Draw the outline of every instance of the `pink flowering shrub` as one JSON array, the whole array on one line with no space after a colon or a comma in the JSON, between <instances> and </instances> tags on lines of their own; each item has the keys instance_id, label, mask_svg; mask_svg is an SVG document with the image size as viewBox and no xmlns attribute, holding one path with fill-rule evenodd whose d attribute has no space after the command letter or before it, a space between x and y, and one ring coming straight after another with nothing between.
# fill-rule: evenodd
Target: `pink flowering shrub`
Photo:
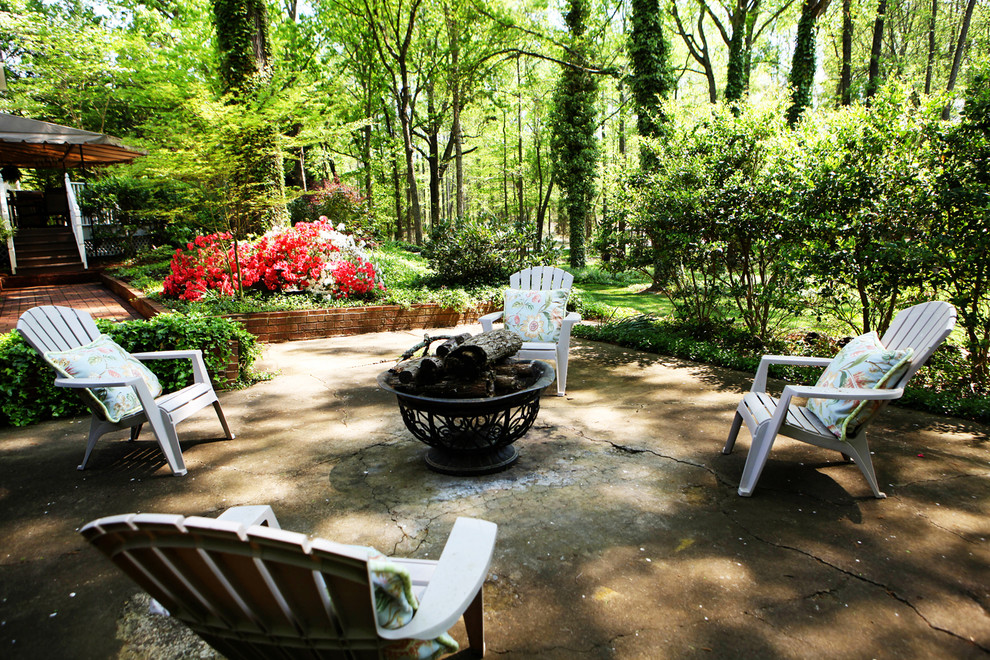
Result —
<instances>
[{"instance_id":1,"label":"pink flowering shrub","mask_svg":"<svg viewBox=\"0 0 990 660\"><path fill-rule=\"evenodd\" d=\"M221 296L233 296L236 290L236 276L239 271L241 286L245 289L252 288L270 291L305 290L331 298L349 298L369 296L385 288L375 268L360 245L342 231L343 225L336 228L322 215L318 221L310 223L301 222L289 228L273 230L255 241L238 243L236 251L230 233L219 233L198 237L183 250L177 250L171 262L171 273L164 282L164 295L190 301L201 300L209 290Z\"/></svg>"}]
</instances>

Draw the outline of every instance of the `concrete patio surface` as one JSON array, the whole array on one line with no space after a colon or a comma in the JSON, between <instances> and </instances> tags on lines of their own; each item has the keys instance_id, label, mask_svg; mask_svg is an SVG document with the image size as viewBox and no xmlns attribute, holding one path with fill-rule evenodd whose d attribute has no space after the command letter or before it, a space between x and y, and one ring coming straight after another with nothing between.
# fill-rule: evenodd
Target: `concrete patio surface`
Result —
<instances>
[{"instance_id":1,"label":"concrete patio surface","mask_svg":"<svg viewBox=\"0 0 990 660\"><path fill-rule=\"evenodd\" d=\"M973 658L990 656L990 455L987 426L891 407L872 426L871 443L885 500L874 500L857 467L828 452L781 438L752 499L735 494L750 440L744 429L732 456L719 453L749 375L581 340L573 342L567 397L545 396L536 426L517 443L521 460L505 473L467 478L430 473L422 462L425 448L404 429L393 397L375 388L375 376L424 333L400 332L269 345L260 367L278 373L273 379L220 397L238 439L228 442L208 409L179 426L189 475L172 477L149 430L134 444L121 432L99 442L86 472L78 472L88 420L79 418L0 432L0 658L156 658L201 657L170 619L148 613L137 588L76 533L94 517L136 511L215 516L232 505L271 503L283 528L414 557L437 557L456 516L482 517L500 525L495 555L485 591L489 658ZM452 633L464 645L462 623Z\"/></svg>"}]
</instances>

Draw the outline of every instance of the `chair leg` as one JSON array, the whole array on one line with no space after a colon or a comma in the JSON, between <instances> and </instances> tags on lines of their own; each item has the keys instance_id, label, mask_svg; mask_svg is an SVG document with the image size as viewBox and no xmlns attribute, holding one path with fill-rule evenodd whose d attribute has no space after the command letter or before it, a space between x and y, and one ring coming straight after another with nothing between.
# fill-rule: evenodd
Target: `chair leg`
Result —
<instances>
[{"instance_id":1,"label":"chair leg","mask_svg":"<svg viewBox=\"0 0 990 660\"><path fill-rule=\"evenodd\" d=\"M725 446L723 448L722 453L727 455L731 453L732 451L743 420L742 415L737 411L734 417Z\"/></svg>"},{"instance_id":2,"label":"chair leg","mask_svg":"<svg viewBox=\"0 0 990 660\"><path fill-rule=\"evenodd\" d=\"M561 351L558 345L555 364L556 370L558 396L564 396L565 394L568 369L568 353L566 351Z\"/></svg>"},{"instance_id":3,"label":"chair leg","mask_svg":"<svg viewBox=\"0 0 990 660\"><path fill-rule=\"evenodd\" d=\"M764 467L770 451L776 438L776 429L771 430L771 426L769 422L759 425L753 435L752 444L746 460L738 492L740 496L747 497L751 496Z\"/></svg>"},{"instance_id":4,"label":"chair leg","mask_svg":"<svg viewBox=\"0 0 990 660\"><path fill-rule=\"evenodd\" d=\"M98 440L105 432L102 422L94 415L91 419L91 424L85 452L83 460L77 467L78 470L84 470L92 452Z\"/></svg>"},{"instance_id":5,"label":"chair leg","mask_svg":"<svg viewBox=\"0 0 990 660\"><path fill-rule=\"evenodd\" d=\"M132 442L137 440L140 434L143 424L138 424L131 427L130 432L130 436L129 440Z\"/></svg>"},{"instance_id":6,"label":"chair leg","mask_svg":"<svg viewBox=\"0 0 990 660\"><path fill-rule=\"evenodd\" d=\"M217 414L226 436L228 440L233 440L236 436L231 432L219 401L214 401L213 406Z\"/></svg>"},{"instance_id":7,"label":"chair leg","mask_svg":"<svg viewBox=\"0 0 990 660\"><path fill-rule=\"evenodd\" d=\"M483 588L482 586L472 602L465 611L463 616L468 637L469 643L469 648L476 657L484 657L486 650L484 632L483 607Z\"/></svg>"},{"instance_id":8,"label":"chair leg","mask_svg":"<svg viewBox=\"0 0 990 660\"><path fill-rule=\"evenodd\" d=\"M159 410L145 410L149 422L171 470L177 476L185 475L187 471L181 451L175 426L170 418Z\"/></svg>"},{"instance_id":9,"label":"chair leg","mask_svg":"<svg viewBox=\"0 0 990 660\"><path fill-rule=\"evenodd\" d=\"M866 438L866 434L862 432L855 438L847 438L846 443L849 449L848 453L859 468L866 479L874 495L878 499L882 499L887 497L879 488Z\"/></svg>"}]
</instances>

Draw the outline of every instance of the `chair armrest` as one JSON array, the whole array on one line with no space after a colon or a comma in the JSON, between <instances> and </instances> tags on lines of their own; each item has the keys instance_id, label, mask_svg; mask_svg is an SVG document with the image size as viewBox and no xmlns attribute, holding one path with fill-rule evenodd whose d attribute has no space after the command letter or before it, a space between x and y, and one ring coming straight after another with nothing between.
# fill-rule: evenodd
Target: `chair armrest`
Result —
<instances>
[{"instance_id":1,"label":"chair armrest","mask_svg":"<svg viewBox=\"0 0 990 660\"><path fill-rule=\"evenodd\" d=\"M229 508L216 518L218 520L240 523L246 526L259 525L267 526L276 529L281 529L279 524L270 505L243 505Z\"/></svg>"},{"instance_id":2,"label":"chair armrest","mask_svg":"<svg viewBox=\"0 0 990 660\"><path fill-rule=\"evenodd\" d=\"M502 318L504 314L504 309L481 316L479 320L483 328L483 331L488 332L492 330L493 323Z\"/></svg>"},{"instance_id":3,"label":"chair armrest","mask_svg":"<svg viewBox=\"0 0 990 660\"><path fill-rule=\"evenodd\" d=\"M483 520L458 517L447 541L432 578L422 596L419 608L413 618L404 626L395 630L378 627L379 636L386 639L431 639L447 631L462 615L482 587L487 575L494 549L497 525Z\"/></svg>"},{"instance_id":4,"label":"chair armrest","mask_svg":"<svg viewBox=\"0 0 990 660\"><path fill-rule=\"evenodd\" d=\"M202 352L198 349L191 349L187 350L176 350L151 352L131 353L130 355L140 360L178 359L192 359L197 355L201 355Z\"/></svg>"},{"instance_id":5,"label":"chair armrest","mask_svg":"<svg viewBox=\"0 0 990 660\"><path fill-rule=\"evenodd\" d=\"M886 389L882 388L831 388L807 386L787 385L784 390L790 392L790 397L848 400L893 400L901 397L904 392L903 388Z\"/></svg>"},{"instance_id":6,"label":"chair armrest","mask_svg":"<svg viewBox=\"0 0 990 660\"><path fill-rule=\"evenodd\" d=\"M184 350L176 350L136 353L132 353L131 356L141 360L182 359L189 359L192 363L194 374L194 382L199 383L204 383L209 382L208 373L202 355L202 351L198 349L188 349Z\"/></svg>"},{"instance_id":7,"label":"chair armrest","mask_svg":"<svg viewBox=\"0 0 990 660\"><path fill-rule=\"evenodd\" d=\"M120 378L116 379L108 378L77 378L59 377L55 379L54 383L56 387L60 387L76 389L106 388L109 387L131 387L144 382L140 375L127 378Z\"/></svg>"},{"instance_id":8,"label":"chair armrest","mask_svg":"<svg viewBox=\"0 0 990 660\"><path fill-rule=\"evenodd\" d=\"M770 365L813 366L827 367L832 362L832 358L809 357L801 356L764 355L761 359L760 363L752 384L751 391L758 392L766 392L767 384L768 370Z\"/></svg>"}]
</instances>

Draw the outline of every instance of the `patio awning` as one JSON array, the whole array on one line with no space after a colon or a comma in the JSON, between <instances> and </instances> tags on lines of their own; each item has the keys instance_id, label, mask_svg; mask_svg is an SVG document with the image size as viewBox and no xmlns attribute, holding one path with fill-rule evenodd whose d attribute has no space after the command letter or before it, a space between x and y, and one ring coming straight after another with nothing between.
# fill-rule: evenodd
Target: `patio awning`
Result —
<instances>
[{"instance_id":1,"label":"patio awning","mask_svg":"<svg viewBox=\"0 0 990 660\"><path fill-rule=\"evenodd\" d=\"M71 168L87 165L102 165L131 161L145 152L125 146L120 139L110 136L8 114L0 113L0 166Z\"/></svg>"}]
</instances>

